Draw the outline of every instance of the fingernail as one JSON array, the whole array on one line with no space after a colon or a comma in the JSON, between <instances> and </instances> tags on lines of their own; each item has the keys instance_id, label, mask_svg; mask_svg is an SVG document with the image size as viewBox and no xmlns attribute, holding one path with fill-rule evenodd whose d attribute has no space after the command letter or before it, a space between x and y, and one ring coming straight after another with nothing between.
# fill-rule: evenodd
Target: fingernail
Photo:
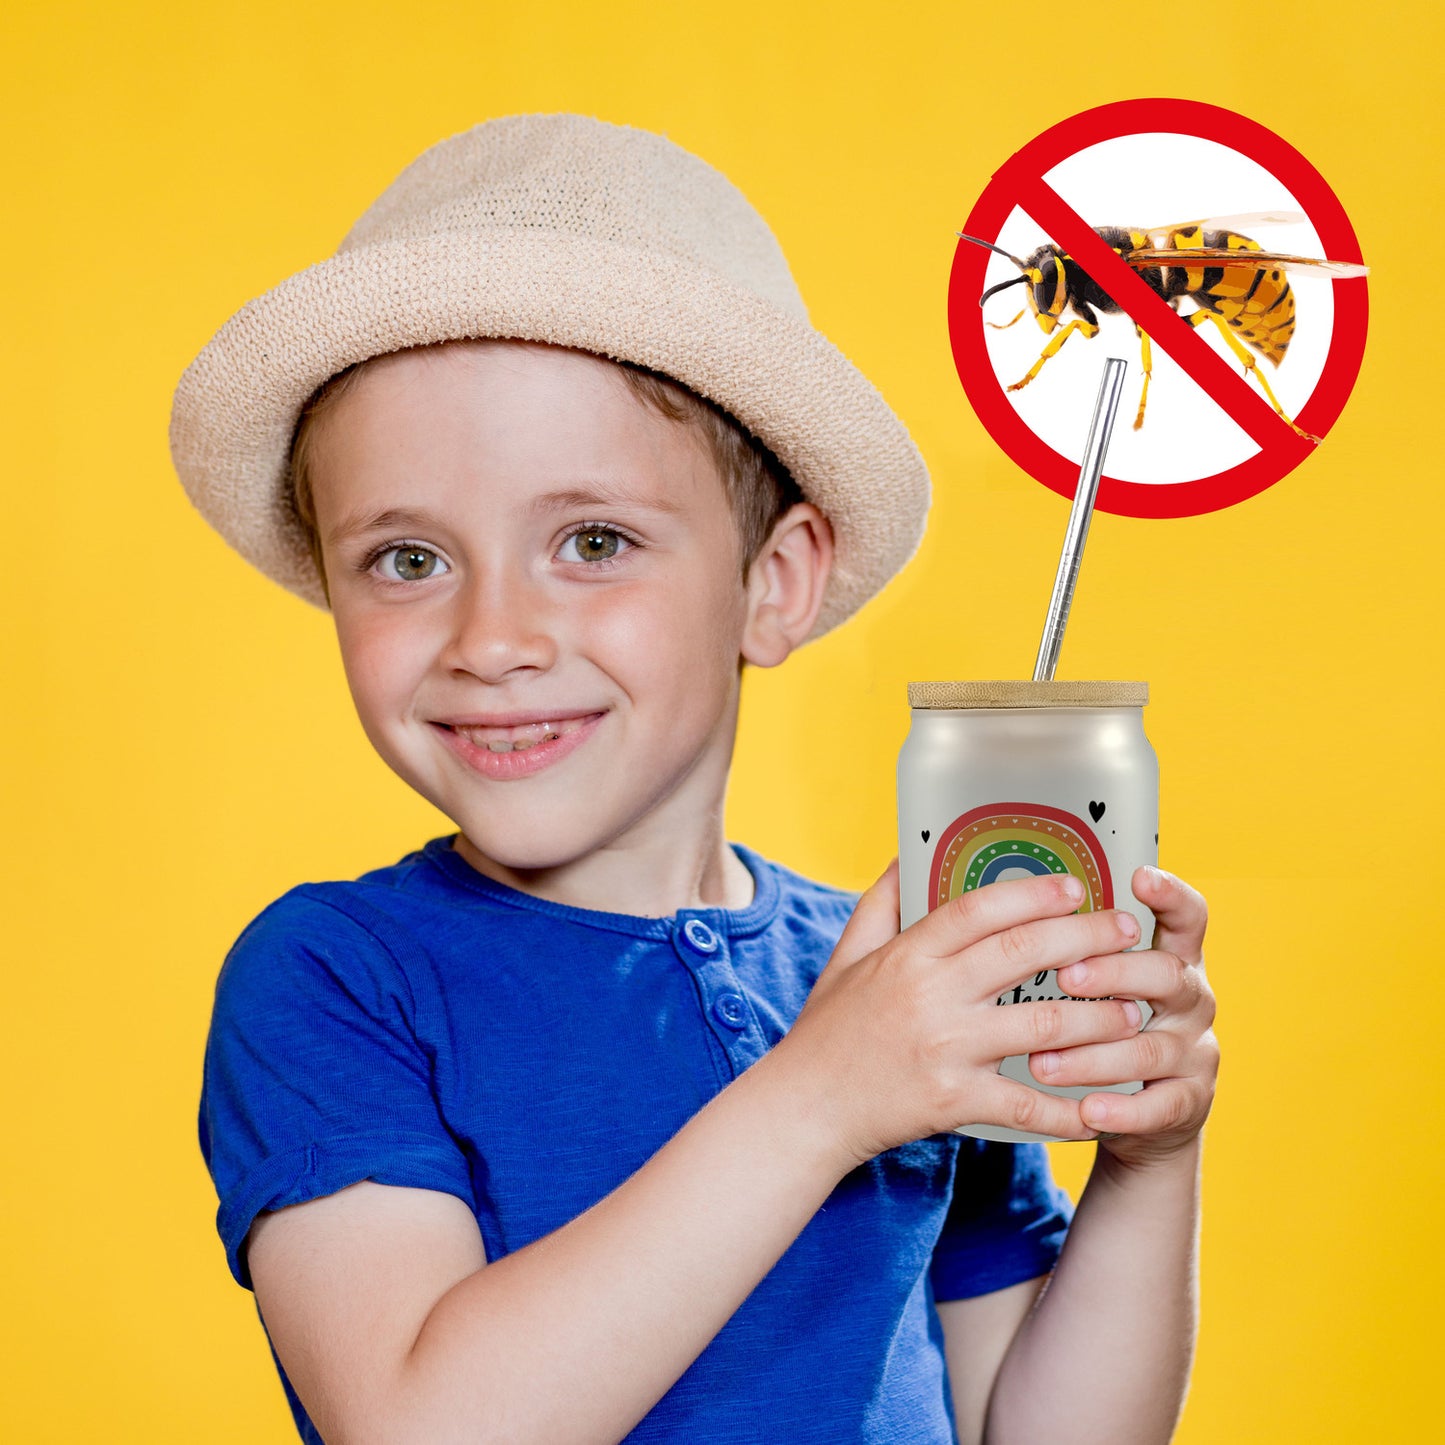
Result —
<instances>
[{"instance_id":1,"label":"fingernail","mask_svg":"<svg viewBox=\"0 0 1445 1445\"><path fill-rule=\"evenodd\" d=\"M1123 1000L1123 1009L1127 1021L1131 1027L1138 1027L1142 1019L1142 1014L1137 1004L1132 1000Z\"/></svg>"},{"instance_id":2,"label":"fingernail","mask_svg":"<svg viewBox=\"0 0 1445 1445\"><path fill-rule=\"evenodd\" d=\"M1076 902L1082 901L1084 890L1082 882L1074 877L1070 876L1063 880L1063 890L1067 898Z\"/></svg>"},{"instance_id":3,"label":"fingernail","mask_svg":"<svg viewBox=\"0 0 1445 1445\"><path fill-rule=\"evenodd\" d=\"M1052 1076L1058 1072L1061 1060L1059 1052L1051 1051L1036 1056L1037 1072L1045 1076Z\"/></svg>"},{"instance_id":4,"label":"fingernail","mask_svg":"<svg viewBox=\"0 0 1445 1445\"><path fill-rule=\"evenodd\" d=\"M1085 964L1076 963L1059 970L1057 976L1060 982L1065 986L1071 988L1078 988L1087 983L1089 976L1089 969Z\"/></svg>"},{"instance_id":5,"label":"fingernail","mask_svg":"<svg viewBox=\"0 0 1445 1445\"><path fill-rule=\"evenodd\" d=\"M1134 939L1138 937L1140 931L1138 922L1129 913L1119 913L1118 918L1119 929L1125 938Z\"/></svg>"},{"instance_id":6,"label":"fingernail","mask_svg":"<svg viewBox=\"0 0 1445 1445\"><path fill-rule=\"evenodd\" d=\"M1088 1126L1098 1128L1109 1121L1111 1111L1110 1106L1104 1098L1092 1098L1086 1108L1081 1108L1081 1115Z\"/></svg>"}]
</instances>

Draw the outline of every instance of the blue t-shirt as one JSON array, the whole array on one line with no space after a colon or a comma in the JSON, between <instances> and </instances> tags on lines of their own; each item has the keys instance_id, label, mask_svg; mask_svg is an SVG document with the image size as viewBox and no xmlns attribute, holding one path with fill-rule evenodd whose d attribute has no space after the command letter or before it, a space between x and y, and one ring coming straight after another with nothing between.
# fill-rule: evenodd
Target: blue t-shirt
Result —
<instances>
[{"instance_id":1,"label":"blue t-shirt","mask_svg":"<svg viewBox=\"0 0 1445 1445\"><path fill-rule=\"evenodd\" d=\"M256 1214L329 1194L361 1180L451 1192L473 1209L490 1261L567 1224L630 1176L717 1093L779 1041L796 1017L853 909L857 896L816 884L735 845L755 881L755 897L743 910L689 909L665 919L568 908L510 889L474 871L444 838L358 881L299 886L263 912L243 933L221 969L205 1059L199 1139L220 1200L218 1228L234 1278L251 1287L242 1246ZM1052 1183L1043 1146L988 1143L946 1134L893 1149L848 1174L771 1271L670 1391L627 1438L632 1442L894 1442L945 1445L955 1441L935 1301L980 1295L1048 1272L1055 1264L1072 1210L1067 1196ZM282 1371L281 1377L303 1441L321 1440Z\"/></svg>"}]
</instances>

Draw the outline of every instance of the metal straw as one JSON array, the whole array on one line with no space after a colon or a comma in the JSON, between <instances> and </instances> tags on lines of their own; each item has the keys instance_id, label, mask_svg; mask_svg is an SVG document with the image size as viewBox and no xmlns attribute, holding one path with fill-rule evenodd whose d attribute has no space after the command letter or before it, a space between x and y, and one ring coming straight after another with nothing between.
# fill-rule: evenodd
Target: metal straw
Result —
<instances>
[{"instance_id":1,"label":"metal straw","mask_svg":"<svg viewBox=\"0 0 1445 1445\"><path fill-rule=\"evenodd\" d=\"M1053 681L1066 622L1069 616L1082 555L1118 405L1127 362L1113 357L1106 360L1084 453L1043 634L1033 674L1033 681Z\"/></svg>"}]
</instances>

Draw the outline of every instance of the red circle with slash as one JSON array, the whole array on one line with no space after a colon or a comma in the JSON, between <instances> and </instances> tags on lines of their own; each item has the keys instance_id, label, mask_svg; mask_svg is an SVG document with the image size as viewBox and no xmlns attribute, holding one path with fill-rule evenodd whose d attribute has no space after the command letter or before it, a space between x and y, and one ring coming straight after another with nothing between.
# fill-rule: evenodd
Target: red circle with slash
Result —
<instances>
[{"instance_id":1,"label":"red circle with slash","mask_svg":"<svg viewBox=\"0 0 1445 1445\"><path fill-rule=\"evenodd\" d=\"M1137 518L1194 516L1236 504L1272 486L1312 453L1315 445L1297 434L1238 370L1147 286L1043 178L1055 166L1081 150L1101 142L1142 133L1167 132L1203 138L1232 148L1271 172L1302 205L1329 259L1359 263L1364 259L1344 209L1317 170L1284 139L1243 115L1201 102L1173 99L1143 99L1112 103L1075 115L1039 135L997 170L961 230L994 241L1015 206L1022 209L1109 294L1138 325L1255 441L1260 450L1234 467L1188 482L1149 484L1102 476L1095 508ZM991 253L960 239L949 279L948 320L955 365L968 399L994 439L1017 465L1061 496L1074 496L1080 464L1060 454L1035 434L1007 398L990 363L978 302ZM1334 286L1334 321L1322 375L1295 420L1302 430L1323 438L1343 410L1361 366L1368 322L1367 282L1356 278Z\"/></svg>"}]
</instances>

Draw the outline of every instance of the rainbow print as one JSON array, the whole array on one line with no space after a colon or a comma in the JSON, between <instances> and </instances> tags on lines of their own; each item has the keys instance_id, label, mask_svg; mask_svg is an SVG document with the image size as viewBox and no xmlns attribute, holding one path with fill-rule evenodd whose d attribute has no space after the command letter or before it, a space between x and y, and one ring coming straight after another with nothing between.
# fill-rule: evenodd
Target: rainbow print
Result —
<instances>
[{"instance_id":1,"label":"rainbow print","mask_svg":"<svg viewBox=\"0 0 1445 1445\"><path fill-rule=\"evenodd\" d=\"M930 909L975 888L1006 878L1069 872L1083 883L1087 892L1080 913L1113 907L1112 884L1106 856L1097 838L1085 823L1066 811L1040 804L1001 802L974 808L954 821L941 835L931 864L928 900Z\"/></svg>"}]
</instances>

